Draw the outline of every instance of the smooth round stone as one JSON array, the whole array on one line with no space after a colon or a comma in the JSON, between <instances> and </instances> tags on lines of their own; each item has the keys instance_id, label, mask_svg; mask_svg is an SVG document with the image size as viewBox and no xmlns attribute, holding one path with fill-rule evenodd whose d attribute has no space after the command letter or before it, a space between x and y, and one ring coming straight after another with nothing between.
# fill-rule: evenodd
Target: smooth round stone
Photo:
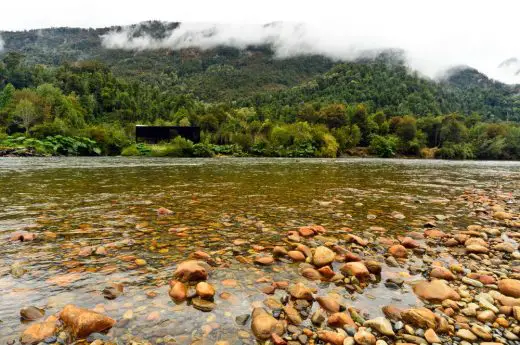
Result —
<instances>
[{"instance_id":1,"label":"smooth round stone","mask_svg":"<svg viewBox=\"0 0 520 345\"><path fill-rule=\"evenodd\" d=\"M424 337L424 330L419 328L415 330L415 335L420 337Z\"/></svg>"}]
</instances>

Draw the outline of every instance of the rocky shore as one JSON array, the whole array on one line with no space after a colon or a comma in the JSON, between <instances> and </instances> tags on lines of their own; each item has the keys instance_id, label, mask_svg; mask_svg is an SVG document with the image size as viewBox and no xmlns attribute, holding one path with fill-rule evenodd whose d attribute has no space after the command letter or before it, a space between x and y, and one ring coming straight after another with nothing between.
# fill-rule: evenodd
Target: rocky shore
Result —
<instances>
[{"instance_id":1,"label":"rocky shore","mask_svg":"<svg viewBox=\"0 0 520 345\"><path fill-rule=\"evenodd\" d=\"M469 190L457 200L465 204L473 223L463 228L440 229L437 223L443 221L440 214L394 237L381 227L373 227L367 232L359 233L352 229L328 229L320 225L301 226L287 232L281 242L272 246L250 243L249 255L223 256L221 252L202 250L191 252L186 260L177 264L169 283L168 294L175 306L189 305L200 312L200 318L205 318L206 314L226 306L219 302L234 298L228 291L219 291L219 287L234 287L240 283L232 279L215 281L215 273L237 262L259 274L254 286L264 295L264 299L250 303L250 313L236 317L235 323L244 327L237 339L224 333L216 343L222 345L256 342L279 345L329 344L336 345L433 344L481 344L485 345L520 344L520 254L516 240L520 235L520 206L512 200L510 195L492 191ZM132 317L132 310L119 319L110 318L106 310L88 310L78 305L67 304L57 315L46 315L45 311L32 305L20 310L20 318L29 323L18 340L21 344L70 344L89 343L93 345L131 343L149 343L142 339L118 336ZM383 287L379 291L413 293L417 298L416 305L381 304L379 314L373 314L352 305L371 286ZM32 242L41 236L52 240L52 233L39 234L20 230L9 237L12 242ZM116 300L125 294L125 286L114 282L101 289L106 300ZM297 264L299 278L293 281L276 279L276 273ZM212 320L202 331L202 337L192 343L199 345L209 343L203 336L223 327L217 320ZM105 247L90 247L79 252L79 256L104 255ZM157 217L170 217L174 213L164 207L157 210ZM154 343L175 344L175 340L166 335ZM21 267L11 267L13 277L24 273ZM146 266L146 260L134 258L135 267ZM152 320L160 318L160 314L152 312L146 318ZM152 302L157 293L147 292L148 297ZM392 216L398 220L404 216L396 211ZM237 239L232 245L239 246L246 244ZM378 303L382 296L373 296L374 303Z\"/></svg>"}]
</instances>

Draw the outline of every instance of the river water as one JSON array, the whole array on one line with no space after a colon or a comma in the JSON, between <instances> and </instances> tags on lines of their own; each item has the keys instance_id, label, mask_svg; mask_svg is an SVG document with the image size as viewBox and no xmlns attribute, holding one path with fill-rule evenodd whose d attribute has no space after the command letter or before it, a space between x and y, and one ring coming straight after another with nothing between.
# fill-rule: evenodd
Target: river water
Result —
<instances>
[{"instance_id":1,"label":"river water","mask_svg":"<svg viewBox=\"0 0 520 345\"><path fill-rule=\"evenodd\" d=\"M257 279L265 275L277 280L299 281L298 264L281 262L266 268L240 262L237 258L250 258L258 252L258 245L268 248L284 243L286 232L307 224L320 224L328 230L327 236L339 236L349 231L362 236L373 236L373 230L383 226L387 234L402 234L421 227L427 220L436 219L441 229L464 227L471 223L468 207L457 198L467 190L499 190L517 201L520 196L520 162L457 162L429 160L334 159L170 159L103 157L99 158L0 158L0 326L0 343L17 338L26 326L19 319L19 308L31 305L44 308L47 315L59 312L67 302L100 311L118 320L131 313L131 319L112 329L108 336L115 339L143 338L153 343L208 341L226 340L232 343L254 343L252 337L248 337L249 326L236 324L235 317L250 313L252 302L265 300ZM168 296L168 283L177 264L197 250L203 250L226 263L211 272L209 280L217 289L216 308L211 312L205 313L185 304L176 305ZM405 307L421 303L407 289L391 291L376 282L359 295L342 294L349 303L372 317L379 316L381 306L391 303ZM101 292L104 286L112 282L122 282L126 288L124 294L113 301L105 300ZM18 229L37 233L36 240L29 242L9 242L10 234ZM396 268L387 268L384 274L417 279ZM160 206L175 211L172 216L158 217L156 211ZM323 292L334 290L334 286L305 282ZM24 268L26 274L17 278L11 273L13 265ZM102 246L107 254L89 253ZM145 259L145 266L137 266L134 259ZM219 296L223 291L229 293L225 300Z\"/></svg>"}]
</instances>

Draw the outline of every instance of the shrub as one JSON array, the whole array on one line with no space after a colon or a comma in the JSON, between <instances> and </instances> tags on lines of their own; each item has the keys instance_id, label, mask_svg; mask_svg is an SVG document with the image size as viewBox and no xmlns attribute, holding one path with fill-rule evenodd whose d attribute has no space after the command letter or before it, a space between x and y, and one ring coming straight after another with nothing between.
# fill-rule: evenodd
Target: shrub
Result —
<instances>
[{"instance_id":1,"label":"shrub","mask_svg":"<svg viewBox=\"0 0 520 345\"><path fill-rule=\"evenodd\" d=\"M386 158L395 156L396 151L397 147L398 139L394 136L383 137L383 136L376 135L372 137L370 142L369 149L371 153L375 154L379 157Z\"/></svg>"},{"instance_id":2,"label":"shrub","mask_svg":"<svg viewBox=\"0 0 520 345\"><path fill-rule=\"evenodd\" d=\"M474 159L475 155L471 144L465 143L458 143L446 142L436 153L436 158L451 159L463 160L468 159Z\"/></svg>"}]
</instances>

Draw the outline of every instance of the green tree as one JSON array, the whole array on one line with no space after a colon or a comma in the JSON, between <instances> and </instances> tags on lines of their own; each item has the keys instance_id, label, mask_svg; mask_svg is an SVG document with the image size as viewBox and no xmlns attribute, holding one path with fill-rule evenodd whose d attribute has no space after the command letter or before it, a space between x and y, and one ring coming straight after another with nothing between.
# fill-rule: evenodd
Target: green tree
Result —
<instances>
[{"instance_id":1,"label":"green tree","mask_svg":"<svg viewBox=\"0 0 520 345\"><path fill-rule=\"evenodd\" d=\"M22 99L17 105L14 112L16 118L25 130L26 135L29 135L29 129L39 117L37 113L36 108L32 102L28 100Z\"/></svg>"}]
</instances>

